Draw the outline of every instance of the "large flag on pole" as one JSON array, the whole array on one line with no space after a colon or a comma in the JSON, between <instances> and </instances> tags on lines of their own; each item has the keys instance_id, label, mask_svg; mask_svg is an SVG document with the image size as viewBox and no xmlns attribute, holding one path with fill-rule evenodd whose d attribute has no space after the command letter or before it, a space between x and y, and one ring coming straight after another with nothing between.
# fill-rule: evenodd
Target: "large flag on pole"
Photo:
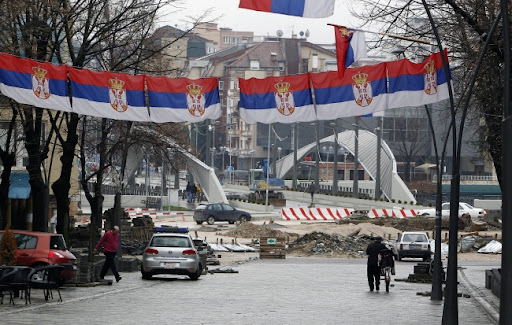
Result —
<instances>
[{"instance_id":1,"label":"large flag on pole","mask_svg":"<svg viewBox=\"0 0 512 325\"><path fill-rule=\"evenodd\" d=\"M406 59L390 62L386 62L388 71L389 85L389 108L395 108L411 106L418 106L438 102L449 98L448 82L443 65L442 57L440 52L436 52L431 55L420 63L414 63ZM451 83L451 74L448 67L448 75ZM448 63L447 53L445 50L444 55Z\"/></svg>"},{"instance_id":2,"label":"large flag on pole","mask_svg":"<svg viewBox=\"0 0 512 325\"><path fill-rule=\"evenodd\" d=\"M332 120L332 119L373 114L387 109L387 90L386 67L385 63L374 65L347 69L343 78L339 78L336 71L332 71L321 73L310 73L316 103L317 115L317 120Z\"/></svg>"},{"instance_id":3,"label":"large flag on pole","mask_svg":"<svg viewBox=\"0 0 512 325\"><path fill-rule=\"evenodd\" d=\"M239 8L254 10L258 11L274 13L311 18L322 18L331 16L334 11L334 4L335 0L240 0Z\"/></svg>"},{"instance_id":4,"label":"large flag on pole","mask_svg":"<svg viewBox=\"0 0 512 325\"><path fill-rule=\"evenodd\" d=\"M361 58L367 57L366 45L364 32L350 29L343 26L339 26L333 25L335 30L336 54L337 58L338 74L340 78L342 78L346 69L353 63L357 61Z\"/></svg>"},{"instance_id":5,"label":"large flag on pole","mask_svg":"<svg viewBox=\"0 0 512 325\"><path fill-rule=\"evenodd\" d=\"M292 76L269 77L262 79L251 78L247 80L239 79L240 91L240 114L242 118L246 123L251 124L258 122L268 124L277 122L284 123L303 122L312 121L316 119L312 98L309 79L307 74Z\"/></svg>"},{"instance_id":6,"label":"large flag on pole","mask_svg":"<svg viewBox=\"0 0 512 325\"><path fill-rule=\"evenodd\" d=\"M13 56L4 54L0 54L0 92L4 95L20 103L25 104L32 105L37 107L63 111L71 111L71 107L69 97L67 79L67 67L55 65L47 62L40 62L29 59L23 59Z\"/></svg>"},{"instance_id":7,"label":"large flag on pole","mask_svg":"<svg viewBox=\"0 0 512 325\"><path fill-rule=\"evenodd\" d=\"M222 112L219 98L218 81L216 78L209 78L195 79L181 78L173 79L165 77L151 77L147 76L146 79L150 107L151 121L156 123L177 122L199 122L208 119L216 119L220 117Z\"/></svg>"},{"instance_id":8,"label":"large flag on pole","mask_svg":"<svg viewBox=\"0 0 512 325\"><path fill-rule=\"evenodd\" d=\"M146 122L150 121L147 107L145 103L144 86L144 75L134 76L122 73L102 72L97 72L84 69L69 68L72 93L72 100L73 112L80 114L110 119Z\"/></svg>"}]
</instances>

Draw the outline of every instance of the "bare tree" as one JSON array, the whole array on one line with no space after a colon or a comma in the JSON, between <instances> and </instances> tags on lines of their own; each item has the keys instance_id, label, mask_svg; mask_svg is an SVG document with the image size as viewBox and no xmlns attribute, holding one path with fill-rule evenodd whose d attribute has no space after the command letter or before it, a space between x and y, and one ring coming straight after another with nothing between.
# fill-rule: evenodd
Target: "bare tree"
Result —
<instances>
[{"instance_id":1,"label":"bare tree","mask_svg":"<svg viewBox=\"0 0 512 325\"><path fill-rule=\"evenodd\" d=\"M448 48L457 97L462 98L466 95L466 88L473 74L481 48L487 39L489 31L500 10L500 2L483 0L473 1L460 1L446 0L430 5L432 14L441 33L443 45ZM504 59L502 50L503 46L502 26L493 36L478 76L477 83L472 95L472 115L481 120L479 131L481 140L479 144L483 154L491 158L501 183L501 125L503 117L503 67ZM383 28L385 32L416 38L433 41L434 35L432 28L428 23L422 1L374 1L364 0L352 9L353 14L362 19L367 29L377 25L379 30ZM388 44L398 44L398 41L382 36L378 38L373 38L372 47L377 49ZM399 42L410 53L417 53L420 46L413 42ZM460 110L462 102L456 102L456 111ZM421 50L435 50L421 46Z\"/></svg>"}]
</instances>

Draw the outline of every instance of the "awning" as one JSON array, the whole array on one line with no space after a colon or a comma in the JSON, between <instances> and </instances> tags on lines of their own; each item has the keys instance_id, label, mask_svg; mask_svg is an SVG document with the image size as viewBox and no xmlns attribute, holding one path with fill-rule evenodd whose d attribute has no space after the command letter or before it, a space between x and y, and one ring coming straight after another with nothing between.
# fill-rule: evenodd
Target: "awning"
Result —
<instances>
[{"instance_id":1,"label":"awning","mask_svg":"<svg viewBox=\"0 0 512 325\"><path fill-rule=\"evenodd\" d=\"M8 198L13 199L25 199L29 198L31 191L31 187L29 183L29 173L17 173L15 172L10 174L10 185L9 189Z\"/></svg>"}]
</instances>

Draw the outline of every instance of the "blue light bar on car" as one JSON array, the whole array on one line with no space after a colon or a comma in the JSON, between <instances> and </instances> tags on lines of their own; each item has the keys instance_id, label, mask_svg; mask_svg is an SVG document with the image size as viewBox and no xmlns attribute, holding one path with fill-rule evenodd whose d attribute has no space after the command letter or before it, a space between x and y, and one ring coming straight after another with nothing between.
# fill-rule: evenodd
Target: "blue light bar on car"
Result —
<instances>
[{"instance_id":1,"label":"blue light bar on car","mask_svg":"<svg viewBox=\"0 0 512 325\"><path fill-rule=\"evenodd\" d=\"M154 228L154 232L159 233L188 233L189 231L187 227L166 226L159 226L161 227L156 227Z\"/></svg>"}]
</instances>

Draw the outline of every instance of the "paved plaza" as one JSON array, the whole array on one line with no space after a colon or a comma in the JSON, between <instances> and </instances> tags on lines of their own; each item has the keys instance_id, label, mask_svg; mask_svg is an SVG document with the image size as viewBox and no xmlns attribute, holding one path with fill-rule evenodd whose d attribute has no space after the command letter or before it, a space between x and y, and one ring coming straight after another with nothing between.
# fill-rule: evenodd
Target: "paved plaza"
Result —
<instances>
[{"instance_id":1,"label":"paved plaza","mask_svg":"<svg viewBox=\"0 0 512 325\"><path fill-rule=\"evenodd\" d=\"M369 292L366 277L366 259L312 258L299 258L289 257L281 260L255 260L232 267L239 273L220 273L203 275L198 281L190 281L187 277L169 276L156 277L148 281L142 280L139 272L123 273L123 280L110 286L80 287L66 287L62 290L63 302L52 301L44 302L41 291L33 291L33 304L25 306L22 300L16 300L16 306L5 304L0 306L0 318L3 324L170 324L441 324L443 305L417 293L431 290L431 285L394 281L390 291ZM460 264L464 273L464 280L459 287L459 292L466 293L467 282L471 283L473 296L458 298L459 324L494 324L493 318L482 308L475 296L475 291L495 308L500 304L484 287L484 270L498 266L496 262L465 262ZM396 262L396 278L403 279L413 272L414 261Z\"/></svg>"}]
</instances>

